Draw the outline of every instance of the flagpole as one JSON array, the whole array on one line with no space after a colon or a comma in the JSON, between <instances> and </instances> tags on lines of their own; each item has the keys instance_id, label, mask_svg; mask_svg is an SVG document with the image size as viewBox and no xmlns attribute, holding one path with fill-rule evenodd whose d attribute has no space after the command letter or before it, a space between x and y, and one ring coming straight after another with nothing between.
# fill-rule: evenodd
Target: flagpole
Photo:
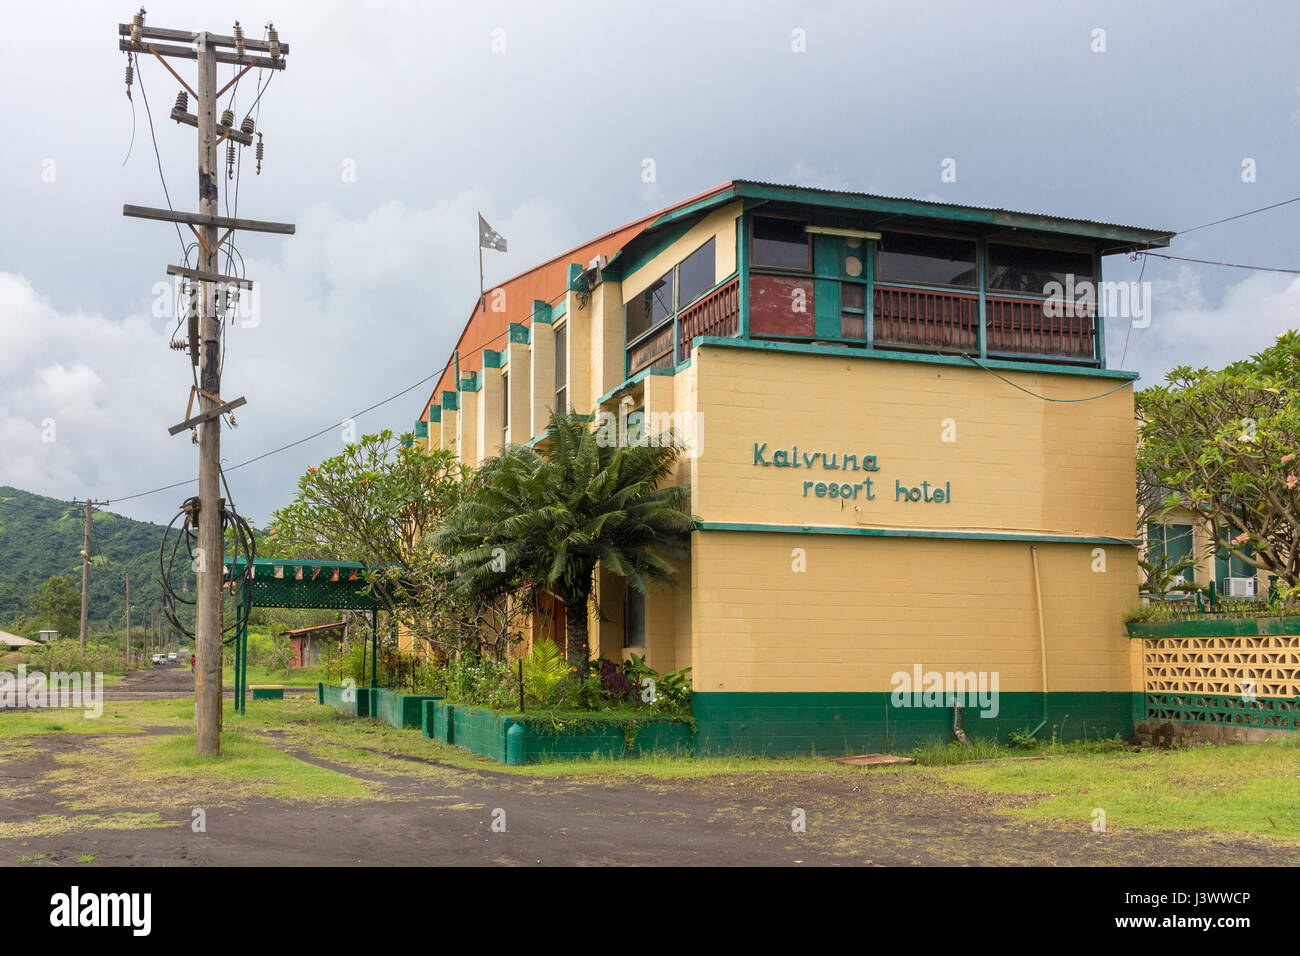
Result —
<instances>
[{"instance_id":1,"label":"flagpole","mask_svg":"<svg viewBox=\"0 0 1300 956\"><path fill-rule=\"evenodd\" d=\"M482 240L480 232L480 238L478 244L478 254L480 270L480 305L483 311L486 312L485 296L484 289L483 258L482 254L483 250ZM479 217L482 218L480 212Z\"/></svg>"}]
</instances>

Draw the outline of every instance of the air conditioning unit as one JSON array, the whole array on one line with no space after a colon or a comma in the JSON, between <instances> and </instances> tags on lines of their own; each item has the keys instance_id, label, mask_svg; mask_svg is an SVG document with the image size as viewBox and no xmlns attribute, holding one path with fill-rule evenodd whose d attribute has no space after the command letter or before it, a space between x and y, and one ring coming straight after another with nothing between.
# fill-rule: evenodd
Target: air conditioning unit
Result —
<instances>
[{"instance_id":1,"label":"air conditioning unit","mask_svg":"<svg viewBox=\"0 0 1300 956\"><path fill-rule=\"evenodd\" d=\"M1257 596L1257 579L1253 577L1226 577L1224 581L1224 596L1232 598L1253 598Z\"/></svg>"}]
</instances>

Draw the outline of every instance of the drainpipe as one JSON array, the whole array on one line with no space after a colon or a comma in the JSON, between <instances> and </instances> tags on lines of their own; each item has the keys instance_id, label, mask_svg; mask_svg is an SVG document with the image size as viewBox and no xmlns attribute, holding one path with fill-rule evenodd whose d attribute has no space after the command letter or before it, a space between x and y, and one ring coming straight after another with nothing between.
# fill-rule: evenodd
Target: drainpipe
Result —
<instances>
[{"instance_id":1,"label":"drainpipe","mask_svg":"<svg viewBox=\"0 0 1300 956\"><path fill-rule=\"evenodd\" d=\"M1048 718L1048 669L1044 618L1040 576L1037 556L1038 548L1036 544L1030 546L1033 579L1036 599L1042 680L1043 718L1039 725L1029 734L1032 738L1046 725Z\"/></svg>"}]
</instances>

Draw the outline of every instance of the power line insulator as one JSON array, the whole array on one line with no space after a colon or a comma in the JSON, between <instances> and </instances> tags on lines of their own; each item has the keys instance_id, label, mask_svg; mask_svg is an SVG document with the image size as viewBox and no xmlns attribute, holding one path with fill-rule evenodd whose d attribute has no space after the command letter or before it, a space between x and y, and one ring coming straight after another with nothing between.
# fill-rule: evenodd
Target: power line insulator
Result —
<instances>
[{"instance_id":1,"label":"power line insulator","mask_svg":"<svg viewBox=\"0 0 1300 956\"><path fill-rule=\"evenodd\" d=\"M245 40L242 28L238 20L234 21L233 34L234 43L237 56L243 57L245 50Z\"/></svg>"},{"instance_id":2,"label":"power line insulator","mask_svg":"<svg viewBox=\"0 0 1300 956\"><path fill-rule=\"evenodd\" d=\"M268 37L268 42L270 49L270 55L273 60L279 60L281 53L277 32L272 23L268 23L267 29Z\"/></svg>"},{"instance_id":3,"label":"power line insulator","mask_svg":"<svg viewBox=\"0 0 1300 956\"><path fill-rule=\"evenodd\" d=\"M171 340L169 344L169 349L176 351L186 351L189 346L187 340L177 338Z\"/></svg>"},{"instance_id":4,"label":"power line insulator","mask_svg":"<svg viewBox=\"0 0 1300 956\"><path fill-rule=\"evenodd\" d=\"M236 158L235 146L233 142L227 141L227 154L226 159L228 170L228 179L233 179L234 175L234 169Z\"/></svg>"},{"instance_id":5,"label":"power line insulator","mask_svg":"<svg viewBox=\"0 0 1300 956\"><path fill-rule=\"evenodd\" d=\"M234 111L228 108L222 111L221 125L228 128L233 126L234 120Z\"/></svg>"},{"instance_id":6,"label":"power line insulator","mask_svg":"<svg viewBox=\"0 0 1300 956\"><path fill-rule=\"evenodd\" d=\"M133 82L133 67L129 57L125 70L125 76L126 94L129 100L131 97L131 89Z\"/></svg>"},{"instance_id":7,"label":"power line insulator","mask_svg":"<svg viewBox=\"0 0 1300 956\"><path fill-rule=\"evenodd\" d=\"M185 90L181 90L177 94L174 108L181 112L188 112L188 95Z\"/></svg>"},{"instance_id":8,"label":"power line insulator","mask_svg":"<svg viewBox=\"0 0 1300 956\"><path fill-rule=\"evenodd\" d=\"M256 163L257 161L256 173L260 175L264 153L264 145L262 139L263 134L259 131L258 136L258 141L256 145Z\"/></svg>"},{"instance_id":9,"label":"power line insulator","mask_svg":"<svg viewBox=\"0 0 1300 956\"><path fill-rule=\"evenodd\" d=\"M132 43L139 44L142 39L142 32L144 25L146 11L142 6L137 13L133 16L130 36Z\"/></svg>"},{"instance_id":10,"label":"power line insulator","mask_svg":"<svg viewBox=\"0 0 1300 956\"><path fill-rule=\"evenodd\" d=\"M241 131L246 135L251 137L255 130L255 123L253 118L251 115L247 115L243 120L241 124Z\"/></svg>"}]
</instances>

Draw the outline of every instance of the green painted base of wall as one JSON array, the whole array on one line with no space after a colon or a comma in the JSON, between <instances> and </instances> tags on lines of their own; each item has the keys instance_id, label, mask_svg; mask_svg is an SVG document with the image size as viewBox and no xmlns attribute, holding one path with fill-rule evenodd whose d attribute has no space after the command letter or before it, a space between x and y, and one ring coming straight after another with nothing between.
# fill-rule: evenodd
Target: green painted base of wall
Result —
<instances>
[{"instance_id":1,"label":"green painted base of wall","mask_svg":"<svg viewBox=\"0 0 1300 956\"><path fill-rule=\"evenodd\" d=\"M906 750L917 745L953 740L954 709L950 707L895 706L889 692L839 693L736 693L696 692L693 697L697 752L701 756L740 753L773 756L807 754L834 756ZM1131 693L1063 693L1048 695L1047 724L1036 733L1039 739L1098 739L1132 735L1135 711L1140 705ZM1010 732L1032 730L1043 720L1043 694L1002 692L998 696L998 714L981 718L975 699L968 700L964 715L964 730L968 737L1006 739Z\"/></svg>"},{"instance_id":2,"label":"green painted base of wall","mask_svg":"<svg viewBox=\"0 0 1300 956\"><path fill-rule=\"evenodd\" d=\"M1135 622L1125 625L1131 638L1171 638L1300 634L1300 616L1246 617L1215 617L1208 615L1188 620L1152 622Z\"/></svg>"}]
</instances>

